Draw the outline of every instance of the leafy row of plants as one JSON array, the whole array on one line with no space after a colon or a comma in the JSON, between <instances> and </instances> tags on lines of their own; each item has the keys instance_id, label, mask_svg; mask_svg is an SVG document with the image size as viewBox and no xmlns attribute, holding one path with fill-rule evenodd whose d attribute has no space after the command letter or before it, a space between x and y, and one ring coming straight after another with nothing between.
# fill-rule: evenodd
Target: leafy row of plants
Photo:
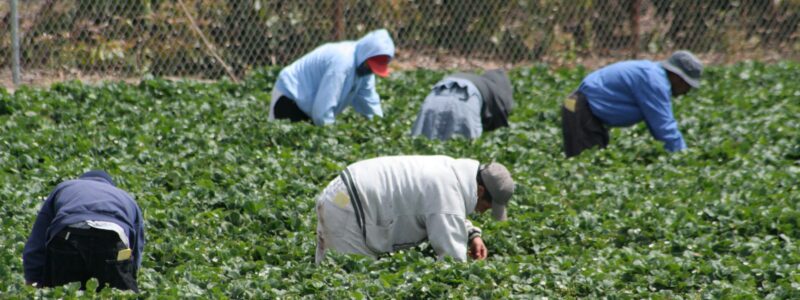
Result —
<instances>
[{"instance_id":1,"label":"leafy row of plants","mask_svg":"<svg viewBox=\"0 0 800 300\"><path fill-rule=\"evenodd\" d=\"M446 73L435 71L398 72L378 83L387 117L369 121L349 111L330 127L267 121L269 94L278 69L264 69L249 76L243 84L176 82L146 77L139 85L113 82L92 86L77 82L58 83L47 89L22 88L12 93L0 90L0 293L0 298L74 298L81 295L77 285L38 290L24 285L21 252L41 203L54 185L91 168L103 168L115 175L120 187L132 193L146 214L147 242L139 283L144 298L412 298L431 297L528 298L535 295L556 298L800 298L800 189L800 87L794 83L800 76L800 64L743 63L708 69L701 89L675 101L675 113L690 149L676 154L665 153L643 126L612 130L612 145L606 150L587 152L574 159L563 159L558 104L590 70L537 67L512 70L511 75L519 107L511 117L511 127L489 133L474 141L456 140L441 142L408 137L409 129L430 86ZM441 154L504 162L512 171L519 185L507 222L494 223L486 215L474 218L484 229L491 257L479 262L436 261L427 244L377 261L332 253L320 267L313 264L315 230L314 196L347 164L369 157L397 154ZM105 288L99 296L131 299L138 296Z\"/></svg>"}]
</instances>

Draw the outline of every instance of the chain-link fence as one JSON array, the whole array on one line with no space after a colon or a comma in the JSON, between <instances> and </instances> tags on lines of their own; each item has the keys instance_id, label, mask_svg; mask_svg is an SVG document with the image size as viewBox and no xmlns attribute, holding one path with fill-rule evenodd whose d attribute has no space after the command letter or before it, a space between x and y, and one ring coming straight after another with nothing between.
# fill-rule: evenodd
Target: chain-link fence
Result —
<instances>
[{"instance_id":1,"label":"chain-link fence","mask_svg":"<svg viewBox=\"0 0 800 300\"><path fill-rule=\"evenodd\" d=\"M531 0L527 1L487 0L378 0L305 0L291 1L235 0L28 0L19 2L22 73L41 71L57 72L67 77L90 73L111 76L137 77L145 74L215 78L226 75L239 76L254 68L271 65L284 65L324 42L343 39L356 39L372 29L387 28L392 34L398 48L397 65L413 67L473 68L480 62L493 62L509 66L545 62L553 64L585 63L594 60L640 57L662 57L676 49L690 49L711 63L730 62L745 58L765 60L796 59L800 50L800 0ZM10 0L0 0L0 69L7 70L11 66Z\"/></svg>"}]
</instances>

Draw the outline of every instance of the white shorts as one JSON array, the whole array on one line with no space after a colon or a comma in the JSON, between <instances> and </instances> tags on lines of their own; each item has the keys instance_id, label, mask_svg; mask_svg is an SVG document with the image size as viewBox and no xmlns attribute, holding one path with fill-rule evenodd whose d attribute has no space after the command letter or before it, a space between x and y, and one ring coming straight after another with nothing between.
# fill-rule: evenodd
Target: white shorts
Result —
<instances>
[{"instance_id":1,"label":"white shorts","mask_svg":"<svg viewBox=\"0 0 800 300\"><path fill-rule=\"evenodd\" d=\"M315 261L318 265L324 257L326 249L332 249L338 252L349 254L359 254L368 256L373 258L377 258L378 254L370 250L366 244L363 236L363 232L357 222L355 212L346 187L341 178L337 176L322 192L318 197L316 201L316 207L318 220L317 231L317 247Z\"/></svg>"}]
</instances>

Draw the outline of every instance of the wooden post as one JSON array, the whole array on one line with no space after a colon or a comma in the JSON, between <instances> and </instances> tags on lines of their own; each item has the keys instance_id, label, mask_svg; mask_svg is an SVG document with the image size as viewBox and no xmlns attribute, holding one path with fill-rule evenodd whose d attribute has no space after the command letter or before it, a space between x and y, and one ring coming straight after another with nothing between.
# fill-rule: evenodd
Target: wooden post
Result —
<instances>
[{"instance_id":1,"label":"wooden post","mask_svg":"<svg viewBox=\"0 0 800 300\"><path fill-rule=\"evenodd\" d=\"M178 0L178 3L182 9L186 17L189 21L190 26L200 38L206 47L208 51L217 61L223 68L234 83L239 83L239 80L234 71L221 57L217 52L215 47L205 36L195 20L182 0Z\"/></svg>"},{"instance_id":2,"label":"wooden post","mask_svg":"<svg viewBox=\"0 0 800 300\"><path fill-rule=\"evenodd\" d=\"M639 49L639 44L640 29L639 25L640 17L640 9L641 5L640 0L631 0L630 5L631 38L630 45L630 54L632 59L636 59L638 55Z\"/></svg>"},{"instance_id":3,"label":"wooden post","mask_svg":"<svg viewBox=\"0 0 800 300\"><path fill-rule=\"evenodd\" d=\"M333 36L335 41L344 40L344 28L343 9L343 5L342 0L333 0L334 21Z\"/></svg>"}]
</instances>

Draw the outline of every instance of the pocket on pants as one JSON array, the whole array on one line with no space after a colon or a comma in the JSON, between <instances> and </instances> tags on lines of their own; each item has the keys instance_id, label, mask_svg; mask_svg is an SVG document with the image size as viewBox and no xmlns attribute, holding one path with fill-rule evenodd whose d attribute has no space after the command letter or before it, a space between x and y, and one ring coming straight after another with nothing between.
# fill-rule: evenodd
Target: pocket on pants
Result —
<instances>
[{"instance_id":1,"label":"pocket on pants","mask_svg":"<svg viewBox=\"0 0 800 300\"><path fill-rule=\"evenodd\" d=\"M318 230L325 235L335 237L340 237L346 233L347 221L356 224L355 216L350 198L347 192L346 187L340 177L335 177L317 198L316 205L318 224Z\"/></svg>"},{"instance_id":2,"label":"pocket on pants","mask_svg":"<svg viewBox=\"0 0 800 300\"><path fill-rule=\"evenodd\" d=\"M372 225L367 224L366 241L367 245L373 250L382 253L391 252L393 249L393 242L392 233L394 226L394 220L388 220L386 221L382 221Z\"/></svg>"},{"instance_id":3,"label":"pocket on pants","mask_svg":"<svg viewBox=\"0 0 800 300\"><path fill-rule=\"evenodd\" d=\"M102 273L98 274L98 278L103 284L107 283L113 287L124 290L131 290L138 291L138 285L137 285L133 259L120 260L112 259L106 259L103 268Z\"/></svg>"},{"instance_id":4,"label":"pocket on pants","mask_svg":"<svg viewBox=\"0 0 800 300\"><path fill-rule=\"evenodd\" d=\"M47 250L57 255L62 256L76 256L80 257L80 253L78 249L68 241L61 240L61 239L56 238L47 245Z\"/></svg>"},{"instance_id":5,"label":"pocket on pants","mask_svg":"<svg viewBox=\"0 0 800 300\"><path fill-rule=\"evenodd\" d=\"M56 238L48 244L46 249L47 255L45 258L45 263L44 286L56 286L72 282L82 282L88 277L88 265L80 251L75 246L73 241L67 241Z\"/></svg>"},{"instance_id":6,"label":"pocket on pants","mask_svg":"<svg viewBox=\"0 0 800 300\"><path fill-rule=\"evenodd\" d=\"M348 205L343 208L339 206L331 201L325 201L320 203L318 211L318 221L322 228L323 234L332 237L340 237L345 235L353 229L348 227L357 226L355 215L352 209L352 205Z\"/></svg>"},{"instance_id":7,"label":"pocket on pants","mask_svg":"<svg viewBox=\"0 0 800 300\"><path fill-rule=\"evenodd\" d=\"M121 260L111 259L105 259L105 265L109 268L116 271L129 273L132 272L133 268L133 260L132 258L130 259Z\"/></svg>"}]
</instances>

